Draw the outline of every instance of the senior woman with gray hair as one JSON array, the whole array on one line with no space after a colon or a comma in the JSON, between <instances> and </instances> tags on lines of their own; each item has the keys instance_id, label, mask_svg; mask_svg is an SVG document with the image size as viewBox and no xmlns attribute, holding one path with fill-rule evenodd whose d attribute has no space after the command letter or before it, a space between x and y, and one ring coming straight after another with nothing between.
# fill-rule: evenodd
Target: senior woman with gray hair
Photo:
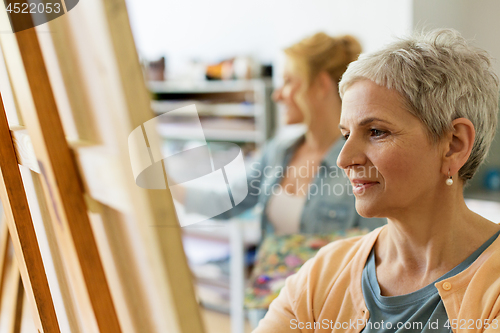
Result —
<instances>
[{"instance_id":1,"label":"senior woman with gray hair","mask_svg":"<svg viewBox=\"0 0 500 333\"><path fill-rule=\"evenodd\" d=\"M356 198L356 210L364 217L388 217L388 224L365 236L334 242L326 246L297 273L287 279L286 285L254 332L466 332L500 332L500 238L500 226L470 211L464 202L463 188L485 158L495 134L498 106L498 79L491 69L489 57L485 52L471 47L455 30L438 30L397 41L380 51L364 56L349 66L341 81L339 89L343 100L340 128L346 140L337 162L350 178Z\"/></svg>"}]
</instances>

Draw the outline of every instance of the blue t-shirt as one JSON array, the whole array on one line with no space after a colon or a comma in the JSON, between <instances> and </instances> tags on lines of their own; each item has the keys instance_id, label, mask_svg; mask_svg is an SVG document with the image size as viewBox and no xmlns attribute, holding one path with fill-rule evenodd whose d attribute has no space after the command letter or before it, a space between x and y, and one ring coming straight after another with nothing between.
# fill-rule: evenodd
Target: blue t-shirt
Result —
<instances>
[{"instance_id":1,"label":"blue t-shirt","mask_svg":"<svg viewBox=\"0 0 500 333\"><path fill-rule=\"evenodd\" d=\"M421 333L440 332L452 333L445 308L437 289L434 285L435 283L458 274L470 266L494 241L500 233L499 231L487 241L465 260L457 266L432 283L412 293L398 296L381 296L380 288L377 280L374 251L372 250L363 271L362 280L362 288L365 301L370 314L370 318L362 332L365 333L382 333L417 332Z\"/></svg>"}]
</instances>

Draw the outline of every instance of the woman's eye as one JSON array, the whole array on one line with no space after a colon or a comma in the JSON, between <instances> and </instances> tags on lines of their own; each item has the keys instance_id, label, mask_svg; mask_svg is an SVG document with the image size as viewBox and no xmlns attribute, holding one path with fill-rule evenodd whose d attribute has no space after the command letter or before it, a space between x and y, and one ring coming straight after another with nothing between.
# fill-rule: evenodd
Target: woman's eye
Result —
<instances>
[{"instance_id":1,"label":"woman's eye","mask_svg":"<svg viewBox=\"0 0 500 333\"><path fill-rule=\"evenodd\" d=\"M388 132L386 132L381 130L375 129L371 129L370 132L371 130L371 135L375 137L379 137L382 136Z\"/></svg>"}]
</instances>

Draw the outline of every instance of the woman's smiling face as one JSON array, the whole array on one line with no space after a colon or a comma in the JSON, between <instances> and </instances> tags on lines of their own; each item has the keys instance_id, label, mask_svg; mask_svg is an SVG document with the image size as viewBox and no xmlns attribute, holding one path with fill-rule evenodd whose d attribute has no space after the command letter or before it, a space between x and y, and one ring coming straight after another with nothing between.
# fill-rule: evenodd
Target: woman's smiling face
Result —
<instances>
[{"instance_id":1,"label":"woman's smiling face","mask_svg":"<svg viewBox=\"0 0 500 333\"><path fill-rule=\"evenodd\" d=\"M412 207L418 207L431 197L438 184L444 183L440 169L442 161L442 150L439 144L431 143L423 123L404 108L402 98L398 92L378 85L369 80L363 80L355 83L347 89L343 97L341 118L339 126L346 142L337 160L339 167L343 168L351 181L356 199L356 208L359 214L366 217L387 217L396 216Z\"/></svg>"}]
</instances>

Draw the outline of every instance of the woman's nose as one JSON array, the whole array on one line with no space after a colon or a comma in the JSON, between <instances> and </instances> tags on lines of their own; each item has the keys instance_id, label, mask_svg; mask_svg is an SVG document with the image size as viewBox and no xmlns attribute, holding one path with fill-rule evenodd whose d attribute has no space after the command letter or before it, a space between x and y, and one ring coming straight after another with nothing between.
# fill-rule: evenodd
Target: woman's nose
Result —
<instances>
[{"instance_id":1,"label":"woman's nose","mask_svg":"<svg viewBox=\"0 0 500 333\"><path fill-rule=\"evenodd\" d=\"M354 138L349 138L345 143L338 157L337 162L338 166L343 169L347 169L353 166L358 166L366 164L366 157L362 150L362 144L358 142L355 142Z\"/></svg>"}]
</instances>

